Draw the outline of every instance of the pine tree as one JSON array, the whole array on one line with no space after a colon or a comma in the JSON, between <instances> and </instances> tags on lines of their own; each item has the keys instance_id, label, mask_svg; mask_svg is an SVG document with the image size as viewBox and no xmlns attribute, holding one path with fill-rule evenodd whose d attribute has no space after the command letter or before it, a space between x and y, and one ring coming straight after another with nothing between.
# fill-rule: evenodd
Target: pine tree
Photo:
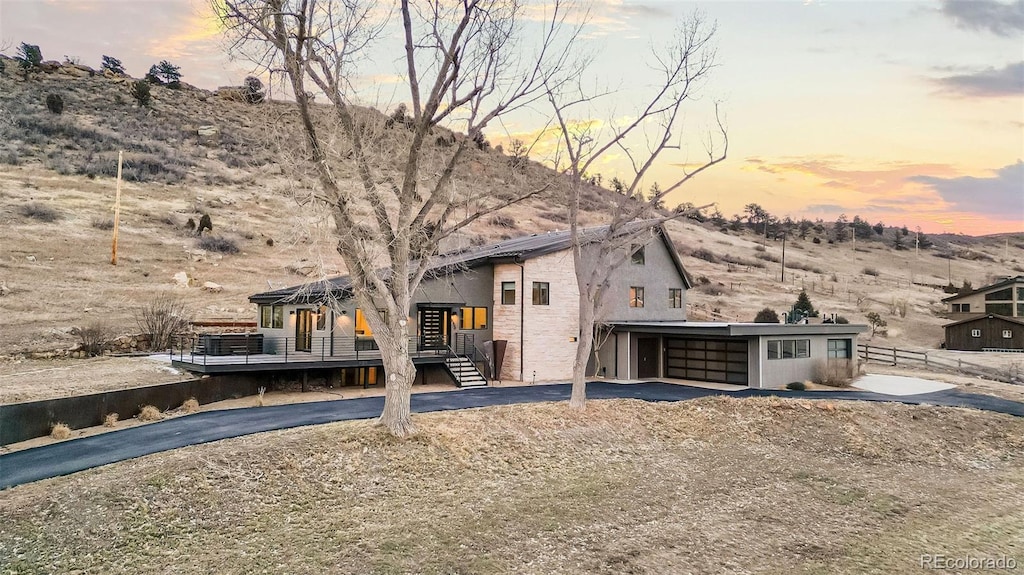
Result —
<instances>
[{"instance_id":1,"label":"pine tree","mask_svg":"<svg viewBox=\"0 0 1024 575\"><path fill-rule=\"evenodd\" d=\"M799 295L796 302L793 307L793 312L799 313L804 317L818 317L819 313L815 310L811 301L805 290L802 290Z\"/></svg>"}]
</instances>

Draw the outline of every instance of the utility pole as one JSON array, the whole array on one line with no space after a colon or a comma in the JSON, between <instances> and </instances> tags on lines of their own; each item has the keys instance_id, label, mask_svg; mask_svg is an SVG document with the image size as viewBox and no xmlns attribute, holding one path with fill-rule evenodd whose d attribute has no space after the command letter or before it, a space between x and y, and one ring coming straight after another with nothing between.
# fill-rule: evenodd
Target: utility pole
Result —
<instances>
[{"instance_id":1,"label":"utility pole","mask_svg":"<svg viewBox=\"0 0 1024 575\"><path fill-rule=\"evenodd\" d=\"M783 234L782 253L781 262L782 266L781 277L781 283L785 284L785 259L786 239L789 233L785 232Z\"/></svg>"},{"instance_id":2,"label":"utility pole","mask_svg":"<svg viewBox=\"0 0 1024 575\"><path fill-rule=\"evenodd\" d=\"M119 224L119 220L121 193L122 170L123 156L123 151L119 151L115 201L112 246L112 251L111 264L117 266L117 248Z\"/></svg>"}]
</instances>

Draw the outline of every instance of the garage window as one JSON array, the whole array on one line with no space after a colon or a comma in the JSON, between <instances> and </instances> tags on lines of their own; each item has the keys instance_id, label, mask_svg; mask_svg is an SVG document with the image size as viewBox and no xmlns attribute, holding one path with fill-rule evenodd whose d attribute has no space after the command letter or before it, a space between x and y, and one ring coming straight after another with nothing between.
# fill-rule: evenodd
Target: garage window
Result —
<instances>
[{"instance_id":1,"label":"garage window","mask_svg":"<svg viewBox=\"0 0 1024 575\"><path fill-rule=\"evenodd\" d=\"M792 339L788 340L768 340L768 360L781 359L809 358L809 339Z\"/></svg>"}]
</instances>

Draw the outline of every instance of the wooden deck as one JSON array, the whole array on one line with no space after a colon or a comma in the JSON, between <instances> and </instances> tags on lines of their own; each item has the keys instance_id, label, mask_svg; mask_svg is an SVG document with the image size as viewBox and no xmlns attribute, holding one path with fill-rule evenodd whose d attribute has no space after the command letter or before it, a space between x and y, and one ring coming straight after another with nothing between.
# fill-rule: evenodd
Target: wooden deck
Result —
<instances>
[{"instance_id":1,"label":"wooden deck","mask_svg":"<svg viewBox=\"0 0 1024 575\"><path fill-rule=\"evenodd\" d=\"M329 356L303 352L292 352L286 356L278 354L262 354L217 356L188 353L174 353L170 359L173 367L201 374L216 374L299 370L371 367L382 367L383 363L378 351L366 351L357 353ZM415 365L434 364L443 364L445 357L444 352L417 352L413 359Z\"/></svg>"}]
</instances>

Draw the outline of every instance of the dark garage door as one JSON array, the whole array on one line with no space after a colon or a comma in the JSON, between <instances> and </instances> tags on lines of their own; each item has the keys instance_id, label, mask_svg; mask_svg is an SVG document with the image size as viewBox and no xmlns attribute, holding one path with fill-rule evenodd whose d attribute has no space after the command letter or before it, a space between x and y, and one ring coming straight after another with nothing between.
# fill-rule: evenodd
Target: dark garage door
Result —
<instances>
[{"instance_id":1,"label":"dark garage door","mask_svg":"<svg viewBox=\"0 0 1024 575\"><path fill-rule=\"evenodd\" d=\"M666 363L665 376L670 378L748 385L748 361L747 342L743 340L719 340L670 338L666 342Z\"/></svg>"}]
</instances>

